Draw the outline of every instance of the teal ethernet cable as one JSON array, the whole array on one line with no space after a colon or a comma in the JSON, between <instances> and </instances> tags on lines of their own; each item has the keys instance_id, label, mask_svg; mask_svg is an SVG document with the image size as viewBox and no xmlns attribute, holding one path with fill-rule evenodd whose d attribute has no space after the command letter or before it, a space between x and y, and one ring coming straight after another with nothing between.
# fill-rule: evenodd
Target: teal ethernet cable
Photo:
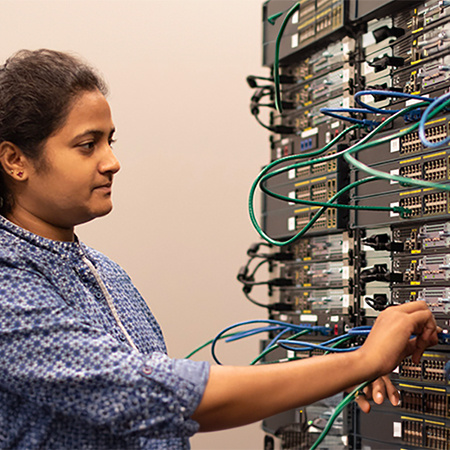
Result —
<instances>
[{"instance_id":1,"label":"teal ethernet cable","mask_svg":"<svg viewBox=\"0 0 450 450\"><path fill-rule=\"evenodd\" d=\"M373 176L359 181L366 182L370 180L382 178L392 180L411 185L450 191L450 185L445 185L422 180L418 180L385 173L374 169L360 162L351 156L350 154L379 144L407 134L415 130L419 126L419 122L396 134L388 136L371 142L367 142L377 133L398 117L406 114L413 110L428 105L427 101L423 103L412 105L399 111L390 117L373 130L356 144L341 152L321 158L302 162L295 164L267 173L271 168L288 160L310 157L322 153L331 146L327 146L320 150L303 155L294 155L275 161L267 166L259 175L253 184L250 192L249 201L249 212L252 223L258 233L262 237L273 245L282 246L287 245L295 241L306 233L325 210L327 207L343 207L337 204L332 204L335 198L329 200L328 204L324 203L319 211L303 229L292 238L286 241L278 241L274 240L264 233L260 227L255 216L253 208L253 199L257 184L261 184L262 189L268 194L285 201L296 203L302 203L298 199L294 199L276 194L263 187L266 180L281 173L297 168L322 162L343 155L344 158L356 167L368 173ZM450 98L429 114L430 119L437 114L450 103ZM407 212L407 208L395 207L389 209L402 215ZM344 188L344 192L358 185L353 184ZM333 144L344 135L341 133L338 137L333 140ZM370 209L385 208L387 207L364 207ZM353 209L364 208L355 205L351 205ZM355 125L346 130L359 126ZM337 194L342 195L342 190Z\"/></svg>"},{"instance_id":2,"label":"teal ethernet cable","mask_svg":"<svg viewBox=\"0 0 450 450\"><path fill-rule=\"evenodd\" d=\"M279 61L279 55L281 39L285 29L289 20L293 15L300 7L300 2L296 2L287 12L285 18L284 18L277 36L275 47L275 55L273 69L273 75L275 90L275 97L274 101L276 109L281 114L283 110L282 108L280 86ZM275 19L281 16L284 13L278 13L268 18L268 20L272 25Z\"/></svg>"},{"instance_id":3,"label":"teal ethernet cable","mask_svg":"<svg viewBox=\"0 0 450 450\"><path fill-rule=\"evenodd\" d=\"M331 416L322 432L314 443L309 450L315 450L318 446L323 440L328 433L332 426L335 420L346 406L356 399L362 390L369 385L373 381L368 381L361 384L357 387L342 400L336 408Z\"/></svg>"}]
</instances>

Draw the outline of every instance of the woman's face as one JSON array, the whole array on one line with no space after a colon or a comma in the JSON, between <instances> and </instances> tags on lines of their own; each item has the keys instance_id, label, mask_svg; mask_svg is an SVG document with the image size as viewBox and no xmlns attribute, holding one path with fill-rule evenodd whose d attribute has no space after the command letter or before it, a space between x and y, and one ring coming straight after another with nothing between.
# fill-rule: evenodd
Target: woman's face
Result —
<instances>
[{"instance_id":1,"label":"woman's face","mask_svg":"<svg viewBox=\"0 0 450 450\"><path fill-rule=\"evenodd\" d=\"M46 140L43 152L43 167L31 164L28 176L17 199L15 209L19 208L33 219L56 227L69 229L78 224L83 223L110 212L112 208L111 193L113 176L121 167L111 148L113 140L114 127L108 102L99 91L83 93L75 100L64 125Z\"/></svg>"}]
</instances>

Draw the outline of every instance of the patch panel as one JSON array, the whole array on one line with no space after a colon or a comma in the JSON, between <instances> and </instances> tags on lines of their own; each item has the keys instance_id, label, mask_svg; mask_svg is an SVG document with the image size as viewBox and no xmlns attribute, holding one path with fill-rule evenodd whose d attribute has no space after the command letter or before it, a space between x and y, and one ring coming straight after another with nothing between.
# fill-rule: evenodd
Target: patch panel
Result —
<instances>
[{"instance_id":1,"label":"patch panel","mask_svg":"<svg viewBox=\"0 0 450 450\"><path fill-rule=\"evenodd\" d=\"M424 146L420 140L418 132L414 131L405 135L400 138L400 154L405 154L416 153L424 150ZM441 118L432 123L443 122L435 125L426 127L425 130L425 135L428 141L435 143L439 142L446 138L448 134L448 125L445 118ZM425 125L430 125L430 122Z\"/></svg>"},{"instance_id":2,"label":"patch panel","mask_svg":"<svg viewBox=\"0 0 450 450\"><path fill-rule=\"evenodd\" d=\"M421 415L441 417L446 418L450 417L449 402L449 396L445 388L432 388L425 386L406 384L399 383L398 387L400 395L400 409L409 412Z\"/></svg>"},{"instance_id":3,"label":"patch panel","mask_svg":"<svg viewBox=\"0 0 450 450\"><path fill-rule=\"evenodd\" d=\"M403 379L419 381L426 384L424 386L429 388L431 383L435 385L447 385L448 383L445 377L444 366L449 359L448 354L435 352L437 353L424 353L420 364L416 364L409 358L407 358L400 363L397 374L399 382Z\"/></svg>"},{"instance_id":4,"label":"patch panel","mask_svg":"<svg viewBox=\"0 0 450 450\"><path fill-rule=\"evenodd\" d=\"M435 192L428 194L424 195L423 200L423 215L434 215L438 214L442 215L448 212L448 192Z\"/></svg>"}]
</instances>

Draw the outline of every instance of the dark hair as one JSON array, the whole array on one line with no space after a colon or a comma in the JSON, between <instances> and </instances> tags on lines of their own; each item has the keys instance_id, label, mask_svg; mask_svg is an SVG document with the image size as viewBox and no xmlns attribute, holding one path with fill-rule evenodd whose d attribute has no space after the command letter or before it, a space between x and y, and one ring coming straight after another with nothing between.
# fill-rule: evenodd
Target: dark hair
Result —
<instances>
[{"instance_id":1,"label":"dark hair","mask_svg":"<svg viewBox=\"0 0 450 450\"><path fill-rule=\"evenodd\" d=\"M18 146L27 158L38 162L46 140L64 124L73 102L82 92L99 90L102 94L107 95L107 87L102 78L88 65L76 57L66 53L46 49L34 50L20 50L8 59L4 66L0 66L0 142L8 141ZM5 175L0 164L0 215L9 212L12 206L12 197L8 190L4 179Z\"/></svg>"}]
</instances>

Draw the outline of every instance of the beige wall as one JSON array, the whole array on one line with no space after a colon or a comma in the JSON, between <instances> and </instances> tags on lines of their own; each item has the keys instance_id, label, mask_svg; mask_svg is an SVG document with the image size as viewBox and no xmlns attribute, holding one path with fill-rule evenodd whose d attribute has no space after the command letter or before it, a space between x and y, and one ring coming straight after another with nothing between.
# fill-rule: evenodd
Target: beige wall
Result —
<instances>
[{"instance_id":1,"label":"beige wall","mask_svg":"<svg viewBox=\"0 0 450 450\"><path fill-rule=\"evenodd\" d=\"M79 228L78 233L83 240L102 251L125 267L146 299L163 327L171 356L182 357L224 327L240 320L265 317L265 312L247 303L235 278L239 268L245 261L245 250L258 237L250 225L246 208L248 190L259 169L268 159L267 133L250 117L248 105L251 93L244 79L250 73L267 74L261 67L261 0L33 0L3 0L0 4L0 61L17 49L46 47L77 52L99 68L105 75L111 87L110 101L118 131L116 149L123 168L116 178L114 197L115 209L111 215ZM194 449L262 449L263 433L256 425L235 430L196 436L192 442ZM256 353L257 345L255 341L228 349L221 347L220 353L229 364L246 364ZM208 353L204 352L198 357L208 359Z\"/></svg>"}]
</instances>

